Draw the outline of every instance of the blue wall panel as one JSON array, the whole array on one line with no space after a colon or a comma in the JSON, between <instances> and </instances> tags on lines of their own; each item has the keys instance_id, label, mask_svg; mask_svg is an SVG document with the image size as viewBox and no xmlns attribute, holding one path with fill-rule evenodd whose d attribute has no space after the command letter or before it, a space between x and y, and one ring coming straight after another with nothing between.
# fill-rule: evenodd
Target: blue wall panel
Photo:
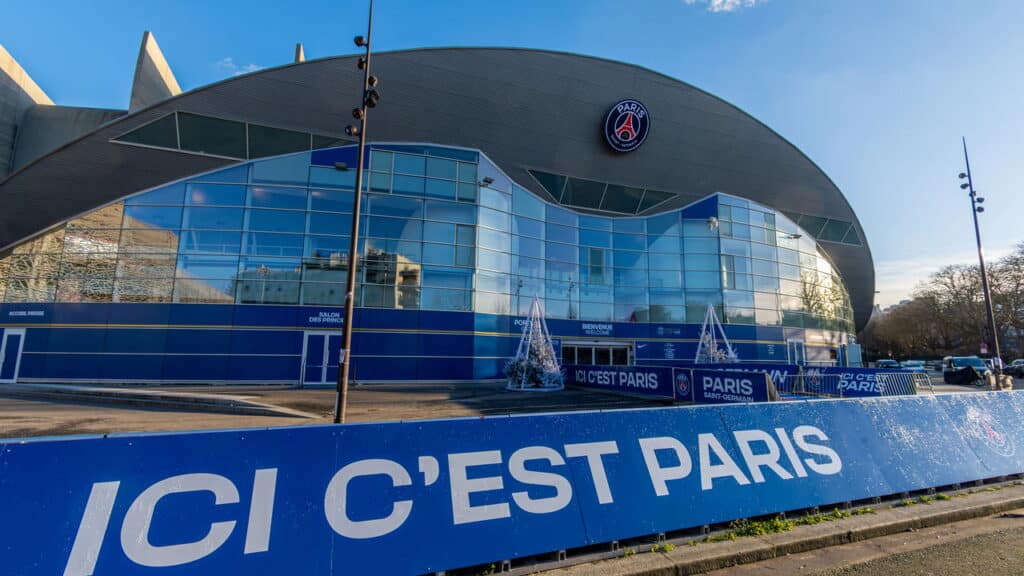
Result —
<instances>
[{"instance_id":1,"label":"blue wall panel","mask_svg":"<svg viewBox=\"0 0 1024 576\"><path fill-rule=\"evenodd\" d=\"M167 336L166 352L170 354L226 354L230 352L230 345L232 334L232 330L188 329L169 329Z\"/></svg>"},{"instance_id":2,"label":"blue wall panel","mask_svg":"<svg viewBox=\"0 0 1024 576\"><path fill-rule=\"evenodd\" d=\"M50 332L48 341L45 348L47 352L104 352L105 340L108 330L104 328L53 328Z\"/></svg>"},{"instance_id":3,"label":"blue wall panel","mask_svg":"<svg viewBox=\"0 0 1024 576\"><path fill-rule=\"evenodd\" d=\"M104 304L109 310L108 323L113 324L156 325L166 325L170 317L171 304L157 303L117 303L117 304Z\"/></svg>"},{"instance_id":4,"label":"blue wall panel","mask_svg":"<svg viewBox=\"0 0 1024 576\"><path fill-rule=\"evenodd\" d=\"M100 378L114 380L160 380L163 376L163 368L166 357L161 354L106 354L100 358Z\"/></svg>"},{"instance_id":5,"label":"blue wall panel","mask_svg":"<svg viewBox=\"0 0 1024 576\"><path fill-rule=\"evenodd\" d=\"M298 381L300 374L300 356L234 356L229 359L227 367L230 380L268 381Z\"/></svg>"},{"instance_id":6,"label":"blue wall panel","mask_svg":"<svg viewBox=\"0 0 1024 576\"><path fill-rule=\"evenodd\" d=\"M180 355L166 357L164 365L163 378L169 380L230 380L227 368L229 356Z\"/></svg>"},{"instance_id":7,"label":"blue wall panel","mask_svg":"<svg viewBox=\"0 0 1024 576\"><path fill-rule=\"evenodd\" d=\"M293 354L297 355L302 353L302 344L303 332L293 330L289 331L283 330L235 330L231 336L229 351L234 354L267 354L272 355Z\"/></svg>"},{"instance_id":8,"label":"blue wall panel","mask_svg":"<svg viewBox=\"0 0 1024 576\"><path fill-rule=\"evenodd\" d=\"M113 327L107 331L104 350L109 353L149 353L162 354L166 348L167 331L162 328L119 328Z\"/></svg>"},{"instance_id":9,"label":"blue wall panel","mask_svg":"<svg viewBox=\"0 0 1024 576\"><path fill-rule=\"evenodd\" d=\"M102 354L47 354L43 373L45 378L64 379L80 379L95 380L100 378L102 362L104 358ZM27 377L27 373L22 376Z\"/></svg>"},{"instance_id":10,"label":"blue wall panel","mask_svg":"<svg viewBox=\"0 0 1024 576\"><path fill-rule=\"evenodd\" d=\"M46 373L46 355L42 353L31 353L25 352L23 347L23 351L19 368L19 378L44 378Z\"/></svg>"},{"instance_id":11,"label":"blue wall panel","mask_svg":"<svg viewBox=\"0 0 1024 576\"><path fill-rule=\"evenodd\" d=\"M419 336L413 333L369 332L356 331L353 335L353 353L357 355L409 356L417 356L423 354Z\"/></svg>"}]
</instances>

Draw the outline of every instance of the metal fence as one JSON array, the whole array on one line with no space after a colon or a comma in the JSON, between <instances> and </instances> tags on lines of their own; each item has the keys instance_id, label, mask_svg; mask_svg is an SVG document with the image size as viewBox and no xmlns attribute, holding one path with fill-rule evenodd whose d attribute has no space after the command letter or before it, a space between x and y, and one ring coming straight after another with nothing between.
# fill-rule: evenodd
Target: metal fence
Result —
<instances>
[{"instance_id":1,"label":"metal fence","mask_svg":"<svg viewBox=\"0 0 1024 576\"><path fill-rule=\"evenodd\" d=\"M855 393L849 388L855 384L844 379L844 374L822 374L812 370L790 375L775 385L780 395L838 398L853 396L888 396L915 395L922 391L935 392L929 375L925 373L905 372L884 372L874 374L874 390L871 394Z\"/></svg>"}]
</instances>

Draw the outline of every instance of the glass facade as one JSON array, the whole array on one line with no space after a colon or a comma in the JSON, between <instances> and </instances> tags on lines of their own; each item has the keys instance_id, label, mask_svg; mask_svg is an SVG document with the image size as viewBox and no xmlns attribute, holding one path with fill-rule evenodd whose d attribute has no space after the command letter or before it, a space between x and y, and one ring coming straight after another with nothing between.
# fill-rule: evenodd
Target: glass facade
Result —
<instances>
[{"instance_id":1,"label":"glass facade","mask_svg":"<svg viewBox=\"0 0 1024 576\"><path fill-rule=\"evenodd\" d=\"M357 305L369 308L461 311L503 315L526 314L534 296L542 298L549 318L610 322L701 323L708 304L715 305L725 323L815 328L853 333L851 302L840 277L811 234L778 211L723 193L701 201L701 213L687 208L644 218L592 216L548 203L513 182L478 152L432 146L372 146L362 213ZM131 196L66 223L19 246L0 260L0 302L159 302L305 305L343 305L356 173L312 164L310 151L245 163ZM637 194L602 184L603 202L625 202ZM593 202L595 190L562 182L577 203ZM224 149L246 145L244 132L217 141ZM265 147L288 146L294 135L278 134ZM832 238L847 232L830 229L826 222L819 232ZM197 138L207 126L191 126Z\"/></svg>"}]
</instances>

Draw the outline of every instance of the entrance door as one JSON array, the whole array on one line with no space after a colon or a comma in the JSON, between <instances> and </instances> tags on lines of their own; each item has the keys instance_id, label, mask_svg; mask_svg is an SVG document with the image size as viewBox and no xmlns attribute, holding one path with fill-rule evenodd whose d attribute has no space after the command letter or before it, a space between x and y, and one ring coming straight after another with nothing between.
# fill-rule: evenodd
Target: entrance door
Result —
<instances>
[{"instance_id":1,"label":"entrance door","mask_svg":"<svg viewBox=\"0 0 1024 576\"><path fill-rule=\"evenodd\" d=\"M0 382L5 383L11 383L16 382L19 372L21 355L25 336L25 329L5 329L0 336Z\"/></svg>"},{"instance_id":2,"label":"entrance door","mask_svg":"<svg viewBox=\"0 0 1024 576\"><path fill-rule=\"evenodd\" d=\"M792 364L804 365L806 363L805 348L804 342L799 340L787 340L787 354L789 363Z\"/></svg>"},{"instance_id":3,"label":"entrance door","mask_svg":"<svg viewBox=\"0 0 1024 576\"><path fill-rule=\"evenodd\" d=\"M303 386L321 386L334 385L337 380L339 364L341 336L334 332L316 332L310 331L305 333L303 351L303 359L302 382Z\"/></svg>"}]
</instances>

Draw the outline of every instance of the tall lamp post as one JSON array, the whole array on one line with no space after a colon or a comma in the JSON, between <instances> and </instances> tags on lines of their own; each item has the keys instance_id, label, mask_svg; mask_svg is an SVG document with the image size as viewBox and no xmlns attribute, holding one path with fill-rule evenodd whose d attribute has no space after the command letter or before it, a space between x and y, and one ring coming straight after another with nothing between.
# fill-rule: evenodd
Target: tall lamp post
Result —
<instances>
[{"instance_id":1,"label":"tall lamp post","mask_svg":"<svg viewBox=\"0 0 1024 576\"><path fill-rule=\"evenodd\" d=\"M363 71L363 86L360 105L352 110L353 117L360 122L358 126L350 125L345 128L346 135L359 137L359 142L349 254L348 271L346 282L345 313L342 327L336 399L334 415L334 423L344 423L346 411L351 357L351 345L355 287L357 273L359 220L363 187L366 144L367 113L369 108L375 107L380 97L376 89L378 79L370 74L370 66L373 5L373 0L370 0L366 37L356 36L353 41L357 47L363 47L365 52L357 61L357 67ZM340 170L348 170L347 166L338 162L335 167Z\"/></svg>"},{"instance_id":2,"label":"tall lamp post","mask_svg":"<svg viewBox=\"0 0 1024 576\"><path fill-rule=\"evenodd\" d=\"M959 173L959 179L967 181L960 184L960 189L969 190L969 195L978 251L981 279L986 308L988 332L992 345L995 360L993 364L997 374L1001 373L1001 357L998 334L996 327L991 295L984 258L978 218L978 214L984 211L984 207L979 205L984 202L984 198L978 197L973 185L965 137L962 140L965 160L966 172Z\"/></svg>"}]
</instances>

